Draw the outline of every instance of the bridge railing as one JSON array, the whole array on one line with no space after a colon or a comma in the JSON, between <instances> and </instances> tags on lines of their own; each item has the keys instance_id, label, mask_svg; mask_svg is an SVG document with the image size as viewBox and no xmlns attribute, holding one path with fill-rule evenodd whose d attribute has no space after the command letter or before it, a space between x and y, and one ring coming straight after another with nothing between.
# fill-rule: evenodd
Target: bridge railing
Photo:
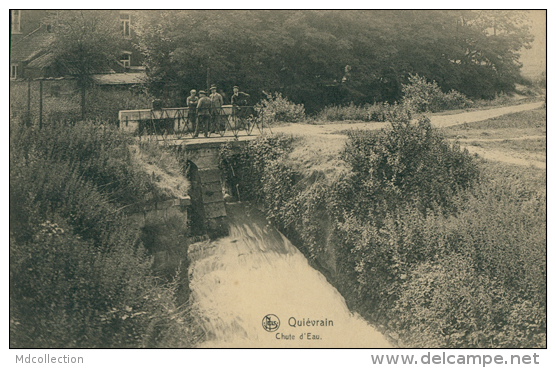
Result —
<instances>
[{"instance_id":1,"label":"bridge railing","mask_svg":"<svg viewBox=\"0 0 556 368\"><path fill-rule=\"evenodd\" d=\"M220 108L197 109L190 111L188 107L135 110L119 110L119 123L120 129L138 136L147 135L162 135L167 136L171 135L177 138L193 138L198 135L219 136L234 135L237 139L238 135L251 135L256 129L260 134L266 129L270 130L270 126L265 122L263 110L257 106L242 106L224 105Z\"/></svg>"}]
</instances>

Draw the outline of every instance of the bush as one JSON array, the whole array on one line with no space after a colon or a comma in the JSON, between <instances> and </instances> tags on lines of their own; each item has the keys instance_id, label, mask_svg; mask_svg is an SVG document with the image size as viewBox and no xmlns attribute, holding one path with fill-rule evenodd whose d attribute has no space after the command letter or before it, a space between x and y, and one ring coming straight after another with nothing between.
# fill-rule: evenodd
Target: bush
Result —
<instances>
[{"instance_id":1,"label":"bush","mask_svg":"<svg viewBox=\"0 0 556 368\"><path fill-rule=\"evenodd\" d=\"M324 108L317 114L316 118L317 120L334 122L335 121L361 121L376 122L399 121L406 121L410 120L412 116L410 110L406 109L403 105L383 103L384 104L367 104L360 106L359 107L352 103L346 106L329 106Z\"/></svg>"},{"instance_id":2,"label":"bush","mask_svg":"<svg viewBox=\"0 0 556 368\"><path fill-rule=\"evenodd\" d=\"M123 89L105 89L98 87L91 87L86 90L85 113L85 120L95 120L117 126L118 122L118 114L119 110L146 109L151 108L152 98L149 94L137 90ZM63 86L70 91L53 97L47 92L50 87L49 82L44 82L43 93L43 126L64 122L73 124L82 120L81 103L81 95L79 90L75 88L71 91L69 86ZM28 97L27 83L13 82L10 85L10 113L13 118L22 121L26 121ZM39 119L39 91L38 82L33 82L31 86L31 121L34 125L38 125Z\"/></svg>"},{"instance_id":3,"label":"bush","mask_svg":"<svg viewBox=\"0 0 556 368\"><path fill-rule=\"evenodd\" d=\"M144 248L151 239L140 239L141 232L129 222L122 210L125 206L142 200L156 187L148 175L139 171L131 162L127 138L106 126L89 124L47 126L39 132L10 122L10 346L17 348L128 347L153 346L167 340L166 332L170 329L189 332L180 340L183 345L191 344L199 335L194 324L188 329L176 324L183 313L175 313L178 302L179 275L170 283L155 277L151 270L152 260Z\"/></svg>"},{"instance_id":4,"label":"bush","mask_svg":"<svg viewBox=\"0 0 556 368\"><path fill-rule=\"evenodd\" d=\"M530 102L530 100L526 99L521 100L518 102L510 95L506 93L502 92L498 93L498 92L494 94L493 98L489 99L478 99L473 102L473 107L485 107L500 106L504 106L513 105L517 103Z\"/></svg>"},{"instance_id":5,"label":"bush","mask_svg":"<svg viewBox=\"0 0 556 368\"><path fill-rule=\"evenodd\" d=\"M393 123L391 130L350 132L343 157L350 171L329 181L318 171L304 178L287 159L291 140L259 138L252 148L240 154L223 149L221 159L238 180L249 180L248 197L262 204L266 214L311 261L320 270L324 264L330 278L350 307L375 324L381 324L400 335L400 345L410 347L472 347L533 348L546 346L546 192L541 189L547 178L531 170L481 167L466 151L449 142L431 127L428 118L421 118L417 124Z\"/></svg>"},{"instance_id":6,"label":"bush","mask_svg":"<svg viewBox=\"0 0 556 368\"><path fill-rule=\"evenodd\" d=\"M471 186L478 176L478 170L467 150L461 150L457 144L449 142L431 126L430 121L427 117L421 117L416 125L406 122L392 123L392 129L378 132L358 131L349 132L343 158L353 173L346 178L346 190L352 192L352 199L348 207L362 219L366 218L370 215L379 218L384 218L386 213L393 210L406 203L413 203L424 212L437 206L446 211L452 211L454 204L452 199L458 192ZM347 193L340 193L341 196L347 197Z\"/></svg>"},{"instance_id":7,"label":"bush","mask_svg":"<svg viewBox=\"0 0 556 368\"><path fill-rule=\"evenodd\" d=\"M324 121L328 121L332 122L337 121L356 120L365 121L371 121L371 117L367 108L366 107L357 106L351 102L348 106L328 106L324 108L317 114L316 119Z\"/></svg>"},{"instance_id":8,"label":"bush","mask_svg":"<svg viewBox=\"0 0 556 368\"><path fill-rule=\"evenodd\" d=\"M276 122L300 122L305 120L305 110L303 104L296 104L290 101L279 92L265 94L267 98L262 100L255 106L260 109L264 123L269 124Z\"/></svg>"},{"instance_id":9,"label":"bush","mask_svg":"<svg viewBox=\"0 0 556 368\"><path fill-rule=\"evenodd\" d=\"M262 135L253 140L248 143L247 147L240 152L235 151L231 144L222 145L219 154L219 167L225 178L232 188L233 194L240 197L243 200L249 200L262 203L266 194L262 191L262 184L261 179L265 173L265 167L292 150L292 146L293 138L285 135Z\"/></svg>"},{"instance_id":10,"label":"bush","mask_svg":"<svg viewBox=\"0 0 556 368\"><path fill-rule=\"evenodd\" d=\"M398 331L402 331L405 345L417 348L460 348L475 347L479 348L510 347L499 344L505 338L501 328L507 321L506 314L509 309L509 299L500 284L475 271L472 261L466 257L453 254L435 261L429 261L416 265L407 277L409 281L403 284L403 289L395 308L398 313Z\"/></svg>"},{"instance_id":11,"label":"bush","mask_svg":"<svg viewBox=\"0 0 556 368\"><path fill-rule=\"evenodd\" d=\"M460 109L470 105L471 103L464 95L456 91L452 90L447 94L442 92L436 81L428 82L425 77L410 74L408 84L402 84L403 99L402 104L412 111L417 112L437 112L443 110Z\"/></svg>"},{"instance_id":12,"label":"bush","mask_svg":"<svg viewBox=\"0 0 556 368\"><path fill-rule=\"evenodd\" d=\"M16 155L20 155L23 151L27 153L25 158L21 158L22 162L33 164L33 160L45 160L51 162L65 161L73 168L87 181L92 181L100 188L102 192L108 194L114 202L118 202L124 205L157 197L165 197L163 193L156 187L147 173L143 172L135 165L129 148L132 142L131 138L112 126L87 122L83 122L75 125L76 126L60 123L50 125L41 130L35 129L24 129L20 126L12 125L13 140L11 140L11 151Z\"/></svg>"},{"instance_id":13,"label":"bush","mask_svg":"<svg viewBox=\"0 0 556 368\"><path fill-rule=\"evenodd\" d=\"M151 109L153 97L145 93L128 89L122 90L102 89L97 87L87 90L87 99L86 103L87 113L87 117L107 122L117 126L118 122L118 112L121 110Z\"/></svg>"}]
</instances>

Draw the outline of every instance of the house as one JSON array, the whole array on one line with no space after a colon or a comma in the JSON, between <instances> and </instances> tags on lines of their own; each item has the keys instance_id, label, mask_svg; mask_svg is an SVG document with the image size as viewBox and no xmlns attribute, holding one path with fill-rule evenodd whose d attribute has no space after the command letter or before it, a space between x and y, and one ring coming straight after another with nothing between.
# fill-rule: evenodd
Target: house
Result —
<instances>
[{"instance_id":1,"label":"house","mask_svg":"<svg viewBox=\"0 0 556 368\"><path fill-rule=\"evenodd\" d=\"M71 65L65 65L62 61L63 71L60 70L60 64L55 62L53 55L47 50L55 37L54 28L60 12L56 10L10 10L10 80L16 80L40 78L57 78L74 74ZM97 84L120 85L141 83L145 73L145 69L142 65L142 55L132 46L136 35L133 31L133 16L131 11L119 10L113 10L113 16L119 18L121 26L120 30L124 45L118 60L112 60L92 65L90 72ZM106 75L113 75L109 79Z\"/></svg>"}]
</instances>

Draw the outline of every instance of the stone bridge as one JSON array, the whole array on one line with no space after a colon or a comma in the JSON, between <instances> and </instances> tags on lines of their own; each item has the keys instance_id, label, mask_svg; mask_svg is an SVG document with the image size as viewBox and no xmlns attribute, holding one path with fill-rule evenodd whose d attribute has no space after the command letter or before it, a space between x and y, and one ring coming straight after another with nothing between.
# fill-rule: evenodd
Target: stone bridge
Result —
<instances>
[{"instance_id":1,"label":"stone bridge","mask_svg":"<svg viewBox=\"0 0 556 368\"><path fill-rule=\"evenodd\" d=\"M191 184L189 198L187 202L189 219L193 235L201 235L208 234L212 236L227 235L226 211L224 200L225 183L218 167L220 146L229 142L234 149L240 150L250 140L256 137L250 134L252 130L246 131L247 135L240 135L238 130L234 130L235 122L228 126L223 136L217 135L207 138L190 138L178 139L179 136L186 136L193 131L193 126L187 120L188 108L163 108L158 110L151 109L139 110L123 110L119 112L120 129L129 133L141 136L145 131L145 127L153 127L154 132L166 130L171 134L167 136L158 136L165 140L166 144L174 147L187 158L189 167L188 178ZM223 111L227 117L231 115L231 105L225 105ZM149 213L153 211L146 210L142 213ZM160 212L152 212L156 216Z\"/></svg>"},{"instance_id":2,"label":"stone bridge","mask_svg":"<svg viewBox=\"0 0 556 368\"><path fill-rule=\"evenodd\" d=\"M189 165L188 176L191 185L189 194L191 202L190 206L191 212L189 216L192 230L206 233L212 236L226 236L228 231L224 198L226 190L226 184L218 166L219 162L219 151L222 144L230 143L233 149L241 150L253 136L247 136L240 139L231 139L226 137L177 140L169 144L175 146L180 154L185 154Z\"/></svg>"}]
</instances>

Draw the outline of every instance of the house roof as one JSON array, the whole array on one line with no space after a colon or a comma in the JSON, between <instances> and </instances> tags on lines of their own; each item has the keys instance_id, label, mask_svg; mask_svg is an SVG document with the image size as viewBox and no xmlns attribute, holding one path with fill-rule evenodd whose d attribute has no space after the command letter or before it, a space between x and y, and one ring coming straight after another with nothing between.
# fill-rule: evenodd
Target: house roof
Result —
<instances>
[{"instance_id":1,"label":"house roof","mask_svg":"<svg viewBox=\"0 0 556 368\"><path fill-rule=\"evenodd\" d=\"M95 82L100 85L121 85L140 84L145 82L146 78L146 73L113 73L111 74L94 74L92 77Z\"/></svg>"},{"instance_id":2,"label":"house roof","mask_svg":"<svg viewBox=\"0 0 556 368\"><path fill-rule=\"evenodd\" d=\"M18 42L11 45L10 50L10 63L27 63L26 68L32 68L43 69L53 65L56 61L53 54L47 50L54 40L54 34L46 32L46 30L39 28L26 36ZM123 70L123 66L119 66L116 61L105 60L93 62L88 67L87 74L116 73L116 71ZM62 74L67 74L74 75L81 74L78 67L62 60L59 64L63 69Z\"/></svg>"},{"instance_id":3,"label":"house roof","mask_svg":"<svg viewBox=\"0 0 556 368\"><path fill-rule=\"evenodd\" d=\"M87 67L86 74L90 75L97 74L110 74L117 72L112 68L110 64L116 66L116 61L102 60L104 61L92 61ZM64 68L67 74L73 75L77 75L82 74L79 67L69 62L61 61L61 64Z\"/></svg>"},{"instance_id":4,"label":"house roof","mask_svg":"<svg viewBox=\"0 0 556 368\"><path fill-rule=\"evenodd\" d=\"M37 68L42 69L49 66L54 62L54 58L52 53L45 53L30 61L27 65L27 67L32 68Z\"/></svg>"},{"instance_id":5,"label":"house roof","mask_svg":"<svg viewBox=\"0 0 556 368\"><path fill-rule=\"evenodd\" d=\"M29 34L17 42L10 46L10 63L23 62L28 62L44 53L53 40L54 38L53 34L37 29L37 30Z\"/></svg>"}]
</instances>

